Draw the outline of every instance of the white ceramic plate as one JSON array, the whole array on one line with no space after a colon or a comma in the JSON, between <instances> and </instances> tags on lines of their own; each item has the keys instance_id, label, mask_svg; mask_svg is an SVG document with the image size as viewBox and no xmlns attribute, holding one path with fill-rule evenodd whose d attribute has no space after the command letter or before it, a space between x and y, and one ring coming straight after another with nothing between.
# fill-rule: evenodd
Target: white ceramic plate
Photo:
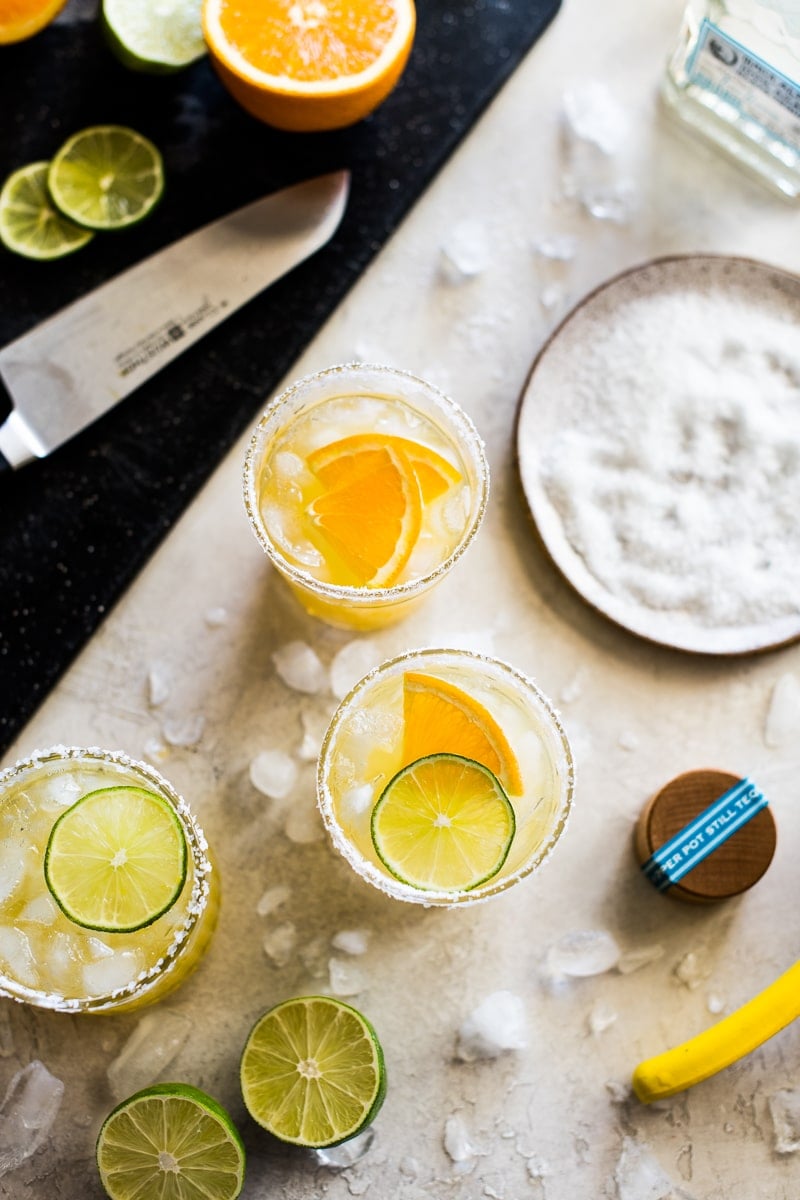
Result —
<instances>
[{"instance_id":1,"label":"white ceramic plate","mask_svg":"<svg viewBox=\"0 0 800 1200\"><path fill-rule=\"evenodd\" d=\"M721 320L698 332L698 348L717 340L724 351L724 325L732 303L752 312L755 341L761 317L795 333L800 357L800 278L753 260L715 256L683 256L656 260L611 279L583 299L556 329L535 360L521 397L517 420L517 458L523 490L545 548L565 577L589 604L626 629L648 640L687 651L720 655L746 654L800 639L800 593L790 605L785 604L788 575L780 577L781 563L775 564L782 611L749 619L745 610L730 622L717 619L713 611L700 618L690 606L637 600L615 579L604 581L580 548L580 538L571 539L558 506L553 502L552 465L556 438L573 431L583 439L597 421L598 437L611 435L603 430L603 394L617 387L616 413L624 391L629 412L623 425L633 454L639 433L646 440L648 416L658 402L658 377L687 350L672 344L663 304L700 304L703 312L713 314L718 304ZM642 357L649 360L643 376L652 384L639 393L629 380L634 359L604 350L620 332L623 344L634 327ZM578 517L588 529L601 516L600 507L576 487L574 504L588 506ZM703 399L689 389L690 403L699 410ZM729 595L731 572L738 569L731 561L726 576ZM633 571L642 568L633 553L629 562ZM654 337L641 337L650 320ZM800 380L797 376L797 402L800 407ZM752 394L752 405L759 404L759 395ZM731 544L730 555L737 555L737 545Z\"/></svg>"}]
</instances>

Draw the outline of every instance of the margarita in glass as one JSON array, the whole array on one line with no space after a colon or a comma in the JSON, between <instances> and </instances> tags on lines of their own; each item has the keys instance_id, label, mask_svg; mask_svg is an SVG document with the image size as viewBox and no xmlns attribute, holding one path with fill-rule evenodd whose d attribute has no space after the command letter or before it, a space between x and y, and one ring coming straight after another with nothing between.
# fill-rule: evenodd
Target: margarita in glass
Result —
<instances>
[{"instance_id":1,"label":"margarita in glass","mask_svg":"<svg viewBox=\"0 0 800 1200\"><path fill-rule=\"evenodd\" d=\"M215 926L219 902L217 874L212 868L205 839L186 803L154 768L116 752L57 747L35 754L0 773L0 994L44 1008L75 1012L121 1011L155 1001L180 983L203 955ZM163 876L126 925L123 918L129 902L124 890L141 853L148 878ZM111 901L96 909L102 878L114 874Z\"/></svg>"},{"instance_id":2,"label":"margarita in glass","mask_svg":"<svg viewBox=\"0 0 800 1200\"><path fill-rule=\"evenodd\" d=\"M549 701L528 678L504 662L461 650L416 650L384 663L361 680L339 706L324 740L318 768L318 800L323 819L337 849L364 879L395 898L430 905L468 904L496 895L529 874L546 859L565 827L573 796L573 762L566 735Z\"/></svg>"},{"instance_id":3,"label":"margarita in glass","mask_svg":"<svg viewBox=\"0 0 800 1200\"><path fill-rule=\"evenodd\" d=\"M481 521L488 496L488 470L483 446L470 420L455 403L431 385L404 372L377 366L351 364L331 368L296 382L268 407L252 438L245 464L245 503L256 537L307 611L331 623L358 629L377 628L406 615L418 598L444 577L472 540Z\"/></svg>"}]
</instances>

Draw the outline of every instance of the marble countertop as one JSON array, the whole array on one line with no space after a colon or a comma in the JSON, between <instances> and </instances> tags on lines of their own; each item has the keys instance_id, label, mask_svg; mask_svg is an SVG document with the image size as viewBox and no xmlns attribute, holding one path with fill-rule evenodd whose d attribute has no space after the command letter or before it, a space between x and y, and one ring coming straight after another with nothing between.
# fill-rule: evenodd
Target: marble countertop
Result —
<instances>
[{"instance_id":1,"label":"marble countertop","mask_svg":"<svg viewBox=\"0 0 800 1200\"><path fill-rule=\"evenodd\" d=\"M219 930L199 972L156 1010L190 1018L192 1032L162 1075L200 1085L230 1107L249 1150L244 1197L495 1198L657 1200L794 1200L800 1190L800 1154L777 1153L769 1098L797 1083L800 1026L795 1024L734 1067L671 1101L644 1108L625 1090L636 1062L697 1032L767 984L796 960L800 810L796 802L797 744L765 736L774 686L787 674L800 679L800 644L752 658L708 660L642 642L589 609L561 578L538 546L516 477L513 434L516 403L535 353L566 308L603 279L657 255L700 251L744 255L800 271L797 212L670 123L657 102L658 81L680 22L680 0L610 0L600 13L591 0L566 0L562 11L401 227L291 371L291 377L354 357L404 367L443 386L470 413L485 440L493 479L487 519L470 553L416 615L360 642L365 664L418 645L463 645L503 657L533 677L559 707L574 747L579 780L569 831L542 872L490 903L462 911L431 911L394 902L362 884L328 846L314 808L313 763L304 762L291 801L270 801L250 783L250 762L264 749L299 750L305 729L322 725L337 703L331 691L311 697L289 689L276 672L272 653L296 638L310 644L327 666L354 637L315 623L289 597L250 533L240 494L245 438L228 456L4 759L56 743L104 745L152 760L190 801L216 851L225 890ZM253 1021L270 1003L330 986L330 958L342 987L378 1028L386 1053L390 1089L365 1155L344 1171L276 1145L246 1117L238 1088L238 1055ZM753 891L726 905L697 909L664 899L639 876L631 848L632 824L648 797L677 772L705 765L752 775L769 795L779 832L777 856ZM45 1145L0 1184L7 1197L100 1197L92 1153L99 1122L113 1103L105 1071L145 1015L98 1019L53 1016L9 1005L0 1010L0 1086L34 1057L66 1083L64 1101ZM591 80L613 101L625 136L602 168L619 204L614 219L593 218L580 201L582 171L564 134L564 95L584 96ZM476 1005L498 989L513 992L524 1006L527 1045L483 1063L455 1062L456 1031ZM553 984L546 971L548 949L562 937L579 930L608 931L626 954L654 950L647 966ZM337 932L355 929L369 933L366 953L353 959L330 945ZM575 257L559 262L536 252L542 238L573 234ZM277 884L290 890L280 910L259 917L257 901ZM294 926L294 946L285 963L272 935L285 924ZM151 704L150 676L164 684L165 699Z\"/></svg>"}]
</instances>

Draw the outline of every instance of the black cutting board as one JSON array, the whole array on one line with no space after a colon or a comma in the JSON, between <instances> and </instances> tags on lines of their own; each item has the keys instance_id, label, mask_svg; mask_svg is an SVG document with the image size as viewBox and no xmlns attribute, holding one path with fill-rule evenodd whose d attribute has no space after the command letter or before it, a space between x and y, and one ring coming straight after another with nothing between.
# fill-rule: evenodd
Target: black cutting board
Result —
<instances>
[{"instance_id":1,"label":"black cutting board","mask_svg":"<svg viewBox=\"0 0 800 1200\"><path fill-rule=\"evenodd\" d=\"M152 138L164 154L168 188L158 208L143 224L123 233L100 235L75 255L55 263L37 263L0 253L0 346L110 277L194 228L274 189L344 166L352 170L352 193L344 221L330 245L235 314L90 428L48 458L0 478L0 752L4 751L233 443L255 417L274 388L555 14L561 0L419 0L417 32L412 56L400 84L376 114L350 129L317 135L285 135L260 124L235 106L204 60L177 76L155 77L132 74L112 59L95 22L52 27L27 42L0 48L0 172L3 178L22 163L49 158L68 135L89 124L127 124Z\"/></svg>"}]
</instances>

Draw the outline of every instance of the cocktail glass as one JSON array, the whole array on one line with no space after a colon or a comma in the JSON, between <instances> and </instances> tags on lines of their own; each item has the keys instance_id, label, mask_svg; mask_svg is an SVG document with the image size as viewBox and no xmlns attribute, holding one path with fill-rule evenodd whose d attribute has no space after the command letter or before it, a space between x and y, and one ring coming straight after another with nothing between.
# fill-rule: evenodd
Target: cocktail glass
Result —
<instances>
[{"instance_id":1,"label":"cocktail glass","mask_svg":"<svg viewBox=\"0 0 800 1200\"><path fill-rule=\"evenodd\" d=\"M307 611L331 624L362 630L381 627L407 615L424 595L445 577L471 543L482 521L488 497L489 473L482 442L467 414L437 388L403 371L375 365L351 364L332 367L300 379L269 405L256 428L247 453L244 470L245 506L258 542ZM412 483L421 500L421 528L408 558L397 575L380 584L355 583L334 544L325 540L309 512L322 484L310 465L323 451L347 438L366 444L370 437L402 448L412 459ZM357 519L368 511L368 504L355 509ZM437 483L436 462L446 470Z\"/></svg>"},{"instance_id":2,"label":"cocktail glass","mask_svg":"<svg viewBox=\"0 0 800 1200\"><path fill-rule=\"evenodd\" d=\"M60 746L36 752L0 773L0 995L50 1010L77 1013L123 1012L158 1000L182 982L203 956L215 927L219 905L218 872L212 868L205 837L184 800L155 769L120 752ZM155 792L173 808L181 824L187 847L187 874L184 886L173 906L149 926L132 933L102 933L77 925L63 914L49 893L43 870L44 851L53 825L60 815L86 793L113 786L133 786Z\"/></svg>"},{"instance_id":3,"label":"cocktail glass","mask_svg":"<svg viewBox=\"0 0 800 1200\"><path fill-rule=\"evenodd\" d=\"M335 713L324 740L318 766L318 805L334 846L363 879L390 896L416 904L448 906L473 904L500 894L537 869L550 854L566 827L574 789L574 764L566 734L550 702L530 679L505 662L463 650L424 649L411 651L387 661L365 676L347 695ZM471 891L445 892L412 887L394 877L379 858L371 838L371 813L385 786L405 763L404 756L404 677L408 674L430 676L464 692L492 715L502 731L519 765L521 794L509 796L517 822L508 857L496 875Z\"/></svg>"}]
</instances>

